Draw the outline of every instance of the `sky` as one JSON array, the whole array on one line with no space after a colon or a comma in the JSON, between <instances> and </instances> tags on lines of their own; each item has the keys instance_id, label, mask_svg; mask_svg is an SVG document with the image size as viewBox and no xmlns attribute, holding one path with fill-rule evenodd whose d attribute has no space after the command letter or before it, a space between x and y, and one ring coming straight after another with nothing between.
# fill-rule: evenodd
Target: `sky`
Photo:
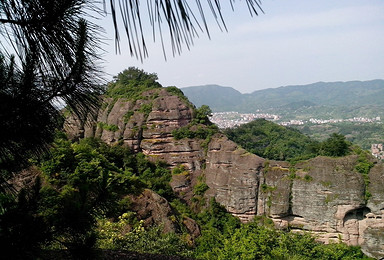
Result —
<instances>
[{"instance_id":1,"label":"sky","mask_svg":"<svg viewBox=\"0 0 384 260\"><path fill-rule=\"evenodd\" d=\"M208 23L211 39L206 34L202 34L194 40L194 44L188 51L185 47L181 55L172 56L171 49L167 47L167 61L164 57L160 40L154 43L151 40L151 28L145 29L148 34L149 57L142 62L130 56L122 33L121 54L116 54L114 40L112 20L107 18L100 23L108 33L106 43L103 47L105 51L103 65L109 79L130 66L134 66L151 73L157 73L160 83L165 86L185 87L212 84L231 87L243 93L250 93L257 90L290 85L301 85L322 81L326 82L341 81L384 79L384 0L289 0L262 0L262 7L265 13L251 17L244 1L235 1L235 12L228 6L223 5L223 12L228 31L222 33L212 18Z\"/></svg>"}]
</instances>

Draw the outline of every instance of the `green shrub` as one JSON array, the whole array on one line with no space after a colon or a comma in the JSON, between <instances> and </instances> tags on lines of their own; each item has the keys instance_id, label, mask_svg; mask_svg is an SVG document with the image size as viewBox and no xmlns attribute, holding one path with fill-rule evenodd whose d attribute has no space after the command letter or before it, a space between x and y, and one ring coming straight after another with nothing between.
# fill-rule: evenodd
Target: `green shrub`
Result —
<instances>
[{"instance_id":1,"label":"green shrub","mask_svg":"<svg viewBox=\"0 0 384 260\"><path fill-rule=\"evenodd\" d=\"M307 182L309 182L313 180L313 177L307 174L304 176L304 180Z\"/></svg>"},{"instance_id":2,"label":"green shrub","mask_svg":"<svg viewBox=\"0 0 384 260\"><path fill-rule=\"evenodd\" d=\"M347 141L346 140L345 136L336 133L332 133L329 138L324 141L320 144L320 155L335 157L346 156L349 152L349 148L351 144Z\"/></svg>"},{"instance_id":3,"label":"green shrub","mask_svg":"<svg viewBox=\"0 0 384 260\"><path fill-rule=\"evenodd\" d=\"M212 125L213 126L198 125L197 127L192 124L191 124L189 125L188 125L172 131L172 134L175 139L178 140L185 138L192 138L190 139L196 138L201 139L205 139L209 138L219 131L217 127L218 126ZM193 126L194 130L190 130Z\"/></svg>"},{"instance_id":4,"label":"green shrub","mask_svg":"<svg viewBox=\"0 0 384 260\"><path fill-rule=\"evenodd\" d=\"M144 113L144 114L147 118L148 116L152 111L152 108L153 104L151 103L147 103L149 104L145 104L141 105L140 109L138 111L142 113Z\"/></svg>"},{"instance_id":5,"label":"green shrub","mask_svg":"<svg viewBox=\"0 0 384 260\"><path fill-rule=\"evenodd\" d=\"M195 195L202 195L206 192L205 191L209 189L209 187L206 183L202 182L199 183L198 183L194 186L193 190Z\"/></svg>"},{"instance_id":6,"label":"green shrub","mask_svg":"<svg viewBox=\"0 0 384 260\"><path fill-rule=\"evenodd\" d=\"M128 232L124 231L130 226L129 215L126 213L119 217L118 222L112 222L104 219L104 220L99 221L98 228L98 239L96 244L100 249L124 250L141 253L161 254L170 255L191 256L192 252L188 247L187 243L182 240L179 236L174 233L163 233L163 228L160 226L147 229L143 228L143 221L140 221L137 226Z\"/></svg>"},{"instance_id":7,"label":"green shrub","mask_svg":"<svg viewBox=\"0 0 384 260\"><path fill-rule=\"evenodd\" d=\"M110 83L107 88L106 95L107 97L116 98L125 98L131 100L144 99L141 95L143 91L152 89L161 88L161 85L157 82L158 78L156 74L152 73L147 73L137 68L133 67L129 67L129 68L120 73L114 78L114 82Z\"/></svg>"},{"instance_id":8,"label":"green shrub","mask_svg":"<svg viewBox=\"0 0 384 260\"><path fill-rule=\"evenodd\" d=\"M178 140L186 138L195 138L195 133L189 129L189 126L185 126L180 128L179 128L172 131L172 134L175 139Z\"/></svg>"},{"instance_id":9,"label":"green shrub","mask_svg":"<svg viewBox=\"0 0 384 260\"><path fill-rule=\"evenodd\" d=\"M119 127L117 125L109 124L103 122L99 122L98 125L101 128L108 131L115 132L119 130Z\"/></svg>"},{"instance_id":10,"label":"green shrub","mask_svg":"<svg viewBox=\"0 0 384 260\"><path fill-rule=\"evenodd\" d=\"M124 117L124 123L127 123L133 115L135 113L133 111L129 111L124 115L123 119Z\"/></svg>"},{"instance_id":11,"label":"green shrub","mask_svg":"<svg viewBox=\"0 0 384 260\"><path fill-rule=\"evenodd\" d=\"M183 165L179 165L175 167L174 167L172 171L173 176L174 175L183 174L187 171L185 166Z\"/></svg>"},{"instance_id":12,"label":"green shrub","mask_svg":"<svg viewBox=\"0 0 384 260\"><path fill-rule=\"evenodd\" d=\"M192 123L197 124L204 124L208 125L212 124L207 117L212 115L212 111L209 106L205 105L202 105L201 107L195 110L195 116L192 122Z\"/></svg>"}]
</instances>

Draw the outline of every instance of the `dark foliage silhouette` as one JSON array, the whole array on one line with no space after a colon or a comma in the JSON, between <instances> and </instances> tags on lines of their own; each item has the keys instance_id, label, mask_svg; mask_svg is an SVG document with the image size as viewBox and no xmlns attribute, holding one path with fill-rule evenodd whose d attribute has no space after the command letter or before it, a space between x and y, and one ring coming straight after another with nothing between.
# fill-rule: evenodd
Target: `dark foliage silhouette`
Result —
<instances>
[{"instance_id":1,"label":"dark foliage silhouette","mask_svg":"<svg viewBox=\"0 0 384 260\"><path fill-rule=\"evenodd\" d=\"M60 127L61 122L59 109L65 104L81 118L97 107L98 102L100 78L95 62L97 57L96 53L97 35L94 26L82 18L83 12L81 8L85 1L66 0L62 1L36 1L2 1L0 15L0 34L1 38L0 61L0 169L14 171L22 167L30 156L40 154L52 140L55 129Z\"/></svg>"}]
</instances>

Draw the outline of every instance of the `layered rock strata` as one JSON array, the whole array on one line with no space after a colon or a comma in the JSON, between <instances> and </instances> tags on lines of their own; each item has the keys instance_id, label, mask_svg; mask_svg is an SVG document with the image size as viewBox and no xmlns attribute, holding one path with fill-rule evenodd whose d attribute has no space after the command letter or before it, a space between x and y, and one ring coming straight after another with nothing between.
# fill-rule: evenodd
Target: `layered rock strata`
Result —
<instances>
[{"instance_id":1,"label":"layered rock strata","mask_svg":"<svg viewBox=\"0 0 384 260\"><path fill-rule=\"evenodd\" d=\"M181 98L170 94L164 88L144 92L141 100L107 100L108 105L99 111L97 123L81 124L73 118L68 118L66 127L71 138L79 138L95 136L110 144L119 142L129 146L136 152L141 151L154 161L158 160L165 161L171 168L182 165L186 170L183 174L173 175L171 186L180 197L188 201L193 195L193 188L199 176L204 175L205 181L209 188L204 195L208 198L213 197L231 213L245 222L251 220L258 215L264 215L272 219L277 227L300 231L311 231L323 242L342 241L351 245L361 245L364 252L371 256L378 258L384 257L384 188L384 165L378 162L371 170L368 181L364 180L363 175L354 170L359 160L355 155L340 158L318 157L298 164L293 167L286 162L270 161L247 152L221 134L217 134L211 138L208 147L203 147L204 140L187 138L179 140L173 138L172 131L189 124L193 118L194 110ZM190 229L195 229L192 224Z\"/></svg>"}]
</instances>

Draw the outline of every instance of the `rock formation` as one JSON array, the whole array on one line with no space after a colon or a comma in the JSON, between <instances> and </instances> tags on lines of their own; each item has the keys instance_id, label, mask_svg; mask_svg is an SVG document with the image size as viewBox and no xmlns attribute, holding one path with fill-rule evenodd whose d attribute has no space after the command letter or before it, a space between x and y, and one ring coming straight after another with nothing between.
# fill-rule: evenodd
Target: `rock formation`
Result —
<instances>
[{"instance_id":1,"label":"rock formation","mask_svg":"<svg viewBox=\"0 0 384 260\"><path fill-rule=\"evenodd\" d=\"M131 210L136 212L136 216L139 220L143 220L145 226L158 225L163 225L164 232L175 232L179 230L174 220L173 222L171 218L175 218L172 210L167 200L154 192L150 190L146 189L139 195L130 195L131 205Z\"/></svg>"},{"instance_id":2,"label":"rock formation","mask_svg":"<svg viewBox=\"0 0 384 260\"><path fill-rule=\"evenodd\" d=\"M66 128L71 138L98 137L109 144L120 143L130 146L134 152L142 152L154 161L159 160L164 161L172 168L184 165L187 173L174 175L170 185L180 197L188 201L193 195L193 188L198 181L199 176L203 176L209 188L204 195L208 198L213 197L231 213L245 222L251 220L257 215L264 215L272 219L277 227L290 229L294 231L309 231L316 235L321 242L328 243L335 241L342 241L350 245L361 245L364 252L370 256L378 258L384 257L384 188L384 165L378 162L371 170L368 181L355 169L359 159L355 155L339 158L319 157L291 166L286 162L270 161L249 153L228 139L223 134L217 133L210 139L207 148L203 145L207 140L186 138L179 140L173 138L172 131L189 124L194 116L194 108L178 96L173 95L163 88L150 90L142 94L142 98L137 100L106 99L107 106L100 109L96 123L81 124L73 116L67 120ZM373 195L367 197L367 192ZM191 229L197 229L191 224Z\"/></svg>"}]
</instances>

